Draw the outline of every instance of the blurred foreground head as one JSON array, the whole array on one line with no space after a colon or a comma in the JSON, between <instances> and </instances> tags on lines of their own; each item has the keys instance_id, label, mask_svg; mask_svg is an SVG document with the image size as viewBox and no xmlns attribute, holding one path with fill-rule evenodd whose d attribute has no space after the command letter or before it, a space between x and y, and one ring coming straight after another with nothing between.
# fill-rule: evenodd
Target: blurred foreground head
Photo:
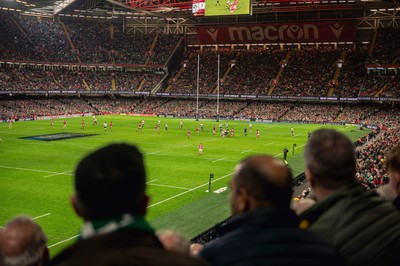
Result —
<instances>
[{"instance_id":1,"label":"blurred foreground head","mask_svg":"<svg viewBox=\"0 0 400 266\"><path fill-rule=\"evenodd\" d=\"M30 219L29 217L19 216L11 220L0 232L0 265L9 266L20 266L43 265L48 262L49 256L48 250L46 246L47 238L40 226Z\"/></svg>"},{"instance_id":2,"label":"blurred foreground head","mask_svg":"<svg viewBox=\"0 0 400 266\"><path fill-rule=\"evenodd\" d=\"M78 214L86 220L93 220L117 217L125 213L145 215L148 199L145 194L146 180L146 174L142 155L136 147L128 144L112 144L95 151L88 155L80 161L75 172L75 196L72 198L73 204Z\"/></svg>"},{"instance_id":3,"label":"blurred foreground head","mask_svg":"<svg viewBox=\"0 0 400 266\"><path fill-rule=\"evenodd\" d=\"M257 156L251 156L241 161L236 167L235 172L231 181L231 193L230 198L232 214L235 215L256 209L266 207L285 207L289 208L292 194L292 175L290 169L286 166L282 160L270 156L262 155Z\"/></svg>"}]
</instances>

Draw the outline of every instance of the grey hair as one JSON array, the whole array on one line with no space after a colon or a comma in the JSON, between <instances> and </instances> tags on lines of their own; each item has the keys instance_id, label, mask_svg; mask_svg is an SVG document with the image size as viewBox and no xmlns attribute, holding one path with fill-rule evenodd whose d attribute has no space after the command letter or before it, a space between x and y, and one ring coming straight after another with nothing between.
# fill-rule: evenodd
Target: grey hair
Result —
<instances>
[{"instance_id":1,"label":"grey hair","mask_svg":"<svg viewBox=\"0 0 400 266\"><path fill-rule=\"evenodd\" d=\"M314 132L306 145L304 151L304 155L306 166L320 185L326 188L332 189L336 189L348 182L355 182L356 166L355 150L354 145L347 136L333 129L319 129Z\"/></svg>"},{"instance_id":2,"label":"grey hair","mask_svg":"<svg viewBox=\"0 0 400 266\"><path fill-rule=\"evenodd\" d=\"M9 227L17 228L17 230L21 229L24 227L28 227L30 231L26 242L23 246L23 250L21 254L11 256L3 253L3 266L21 266L30 265L36 263L41 260L45 250L47 242L47 238L40 226L34 222L29 217L23 216L17 216L10 221L6 226L4 230Z\"/></svg>"}]
</instances>

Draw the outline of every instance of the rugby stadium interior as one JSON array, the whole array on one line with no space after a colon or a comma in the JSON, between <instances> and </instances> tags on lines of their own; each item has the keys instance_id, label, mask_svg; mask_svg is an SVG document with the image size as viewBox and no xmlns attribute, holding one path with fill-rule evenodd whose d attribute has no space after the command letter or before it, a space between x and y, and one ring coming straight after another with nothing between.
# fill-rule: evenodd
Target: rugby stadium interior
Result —
<instances>
[{"instance_id":1,"label":"rugby stadium interior","mask_svg":"<svg viewBox=\"0 0 400 266\"><path fill-rule=\"evenodd\" d=\"M8 145L8 139L16 138L18 125L38 121L72 118L80 126L81 117L94 115L102 118L109 116L146 117L187 119L191 121L242 121L272 125L320 125L353 126L357 153L357 179L367 189L375 189L390 181L384 167L384 157L400 140L400 2L396 0L254 0L249 2L251 14L237 16L234 1L214 1L205 8L221 7L224 16L199 11L197 0L2 0L0 4L0 113L1 117L0 150ZM189 236L195 242L205 244L216 237L215 223L223 219L217 218ZM295 197L299 199L309 197L308 185L304 182L304 167L301 163L295 181ZM7 202L10 212L1 214L0 226L24 209L12 210L13 202L10 198ZM2 154L0 181L11 169ZM55 235L50 244L57 244L67 239L66 235ZM7 186L12 184L1 183L0 193ZM60 251L68 241L51 253ZM28 137L34 133L23 133Z\"/></svg>"}]
</instances>

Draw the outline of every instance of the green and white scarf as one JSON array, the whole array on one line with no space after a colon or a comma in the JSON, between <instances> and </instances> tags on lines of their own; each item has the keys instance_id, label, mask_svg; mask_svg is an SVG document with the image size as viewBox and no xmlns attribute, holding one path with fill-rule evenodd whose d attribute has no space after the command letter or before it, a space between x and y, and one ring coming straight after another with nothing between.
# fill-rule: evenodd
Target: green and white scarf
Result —
<instances>
[{"instance_id":1,"label":"green and white scarf","mask_svg":"<svg viewBox=\"0 0 400 266\"><path fill-rule=\"evenodd\" d=\"M138 215L134 215L126 213L120 217L116 219L107 219L91 221L86 221L83 225L81 229L80 235L79 239L85 239L93 236L111 233L117 231L131 229L135 229L142 230L150 232L154 232L154 229L150 225L144 218L143 216Z\"/></svg>"}]
</instances>

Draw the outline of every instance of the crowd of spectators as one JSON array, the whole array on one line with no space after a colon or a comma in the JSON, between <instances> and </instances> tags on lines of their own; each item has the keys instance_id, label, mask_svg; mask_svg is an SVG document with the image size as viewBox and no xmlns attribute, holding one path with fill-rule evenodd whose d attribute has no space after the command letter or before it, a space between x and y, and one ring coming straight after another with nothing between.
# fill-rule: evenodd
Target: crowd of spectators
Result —
<instances>
[{"instance_id":1,"label":"crowd of spectators","mask_svg":"<svg viewBox=\"0 0 400 266\"><path fill-rule=\"evenodd\" d=\"M392 64L395 58L400 50L400 44L394 40L400 39L400 30L397 28L379 28L378 31L375 45L371 56L368 61L369 63L388 64Z\"/></svg>"},{"instance_id":2,"label":"crowd of spectators","mask_svg":"<svg viewBox=\"0 0 400 266\"><path fill-rule=\"evenodd\" d=\"M169 58L170 55L173 50L182 36L178 35L172 35L158 34L157 37L157 41L152 52L148 55L148 57L151 63L161 65L165 64Z\"/></svg>"},{"instance_id":3,"label":"crowd of spectators","mask_svg":"<svg viewBox=\"0 0 400 266\"><path fill-rule=\"evenodd\" d=\"M79 57L82 63L90 63L109 64L113 63L144 64L148 58L150 64L165 64L181 36L175 35L171 35L157 34L157 40L153 49L151 52L151 45L156 35L154 34L132 34L123 32L122 26L117 23L79 19L63 21L74 46L73 49L69 41L61 21L44 18L18 15L14 16L7 14L1 14L0 19L4 22L0 26L0 32L2 37L0 43L1 59L60 62L77 63Z\"/></svg>"},{"instance_id":4,"label":"crowd of spectators","mask_svg":"<svg viewBox=\"0 0 400 266\"><path fill-rule=\"evenodd\" d=\"M97 112L96 110L85 101L81 98L58 98L54 99L50 98L34 98L32 99L6 100L2 100L0 103L0 114L3 119L31 119L43 116L72 115Z\"/></svg>"},{"instance_id":5,"label":"crowd of spectators","mask_svg":"<svg viewBox=\"0 0 400 266\"><path fill-rule=\"evenodd\" d=\"M370 104L358 105L320 104L278 103L247 101L228 101L220 100L219 115L223 119L267 121L287 121L303 123L330 123L372 125L382 128L387 128L399 125L399 110L395 107ZM66 98L59 97L55 98L40 98L40 100L24 100L20 102L16 100L7 100L1 101L1 114L7 117L33 117L37 115L59 115L89 112L93 111L104 114L113 113L168 115L178 117L189 117L194 118L196 114L196 100L145 97L147 98L131 98L87 97L85 102L82 98ZM199 100L199 118L215 119L217 111L217 105L215 100ZM29 112L24 111L27 107Z\"/></svg>"},{"instance_id":6,"label":"crowd of spectators","mask_svg":"<svg viewBox=\"0 0 400 266\"><path fill-rule=\"evenodd\" d=\"M359 95L361 86L366 74L365 61L367 56L367 52L360 48L360 49L352 51L350 50L346 52L346 57L342 65L341 71L338 80L338 84L336 84L335 89L333 95L343 97L351 97L355 98Z\"/></svg>"},{"instance_id":7,"label":"crowd of spectators","mask_svg":"<svg viewBox=\"0 0 400 266\"><path fill-rule=\"evenodd\" d=\"M154 38L153 34L144 35L146 34L135 34L123 33L122 28L116 27L115 29L114 52L115 63L128 63L145 64L151 44Z\"/></svg>"},{"instance_id":8,"label":"crowd of spectators","mask_svg":"<svg viewBox=\"0 0 400 266\"><path fill-rule=\"evenodd\" d=\"M0 13L0 21L3 23L0 23L0 51L1 59L16 60L23 60L30 59L38 61L44 60L43 56L35 51L33 44L23 35L21 31L17 26L10 15L5 13Z\"/></svg>"},{"instance_id":9,"label":"crowd of spectators","mask_svg":"<svg viewBox=\"0 0 400 266\"><path fill-rule=\"evenodd\" d=\"M356 178L365 188L370 189L377 188L389 182L389 178L384 165L386 155L390 150L391 148L400 143L400 128L399 126L382 131L372 138L368 137L364 140L365 144L357 149L356 153L357 157L357 171ZM363 141L361 137L359 141Z\"/></svg>"},{"instance_id":10,"label":"crowd of spectators","mask_svg":"<svg viewBox=\"0 0 400 266\"><path fill-rule=\"evenodd\" d=\"M230 64L234 66L233 67L225 81L220 85L220 93L227 94L257 94L266 95L271 84L271 80L275 78L276 73L280 66L279 65L280 61L284 58L286 51L276 51L262 50L260 51L248 51L240 52L239 58Z\"/></svg>"},{"instance_id":11,"label":"crowd of spectators","mask_svg":"<svg viewBox=\"0 0 400 266\"><path fill-rule=\"evenodd\" d=\"M333 122L338 114L339 110L342 109L340 105L309 104L295 104L283 117L282 115L281 120L295 121L302 122L307 122L328 123Z\"/></svg>"},{"instance_id":12,"label":"crowd of spectators","mask_svg":"<svg viewBox=\"0 0 400 266\"><path fill-rule=\"evenodd\" d=\"M112 85L112 80L115 80L115 90L120 91L137 91L142 81L144 81L141 91L151 91L155 85L159 83L163 76L162 74L147 72L132 72L110 71L81 71L64 68L45 69L32 67L6 67L0 69L0 90L17 91L44 91L61 90L74 91L79 90L111 91L114 89ZM89 88L88 89L83 81L84 79Z\"/></svg>"},{"instance_id":13,"label":"crowd of spectators","mask_svg":"<svg viewBox=\"0 0 400 266\"><path fill-rule=\"evenodd\" d=\"M289 59L285 66L279 81L273 92L274 95L297 96L314 96L327 95L328 91L328 84L332 78L336 67L335 63L340 57L340 50L321 49L318 50L314 49L306 50L292 51Z\"/></svg>"},{"instance_id":14,"label":"crowd of spectators","mask_svg":"<svg viewBox=\"0 0 400 266\"><path fill-rule=\"evenodd\" d=\"M394 108L386 106L380 108L376 107L372 109L371 115L367 115L365 119L363 120L364 124L382 126L386 128L395 127L399 126L400 120L400 112L399 108L395 107Z\"/></svg>"},{"instance_id":15,"label":"crowd of spectators","mask_svg":"<svg viewBox=\"0 0 400 266\"><path fill-rule=\"evenodd\" d=\"M363 123L363 121L369 117L374 114L374 112L378 111L379 108L372 108L368 105L352 106L350 104L346 105L345 105L338 116L335 121L342 123L352 123L359 124Z\"/></svg>"},{"instance_id":16,"label":"crowd of spectators","mask_svg":"<svg viewBox=\"0 0 400 266\"><path fill-rule=\"evenodd\" d=\"M72 51L74 56L79 56L82 62L89 63L112 63L112 45L110 37L110 28L112 24L110 22L78 20L80 21L75 20L73 21L65 22L70 37L75 47Z\"/></svg>"},{"instance_id":17,"label":"crowd of spectators","mask_svg":"<svg viewBox=\"0 0 400 266\"><path fill-rule=\"evenodd\" d=\"M266 120L278 121L284 114L288 112L292 105L293 104L287 103L270 103L256 102L252 102L246 106L240 113L241 117L245 119Z\"/></svg>"},{"instance_id":18,"label":"crowd of spectators","mask_svg":"<svg viewBox=\"0 0 400 266\"><path fill-rule=\"evenodd\" d=\"M55 82L53 73L50 71L45 71L40 69L30 68L23 68L19 69L15 68L0 68L0 90L21 91L27 90L34 91L43 90L41 91L54 90L61 89L61 86ZM61 72L57 72L62 75L65 80L65 73ZM68 83L68 86L74 86L74 83ZM72 82L74 80L68 79L68 82Z\"/></svg>"},{"instance_id":19,"label":"crowd of spectators","mask_svg":"<svg viewBox=\"0 0 400 266\"><path fill-rule=\"evenodd\" d=\"M20 15L18 18L18 22L34 46L36 52L43 55L48 59L44 61L59 62L77 62L76 58L73 54L73 50L71 48L66 35L60 22L45 18L24 16ZM24 60L31 60L31 58L27 58Z\"/></svg>"},{"instance_id":20,"label":"crowd of spectators","mask_svg":"<svg viewBox=\"0 0 400 266\"><path fill-rule=\"evenodd\" d=\"M361 46L354 49L345 48L347 53L337 82L330 81L336 69L341 50L326 46L321 46L317 49L310 47L304 47L300 50L273 50L230 51L226 49L188 53L180 65L186 65L183 72L178 78L174 78L180 67L173 72L170 79L165 81L170 85L169 93L195 93L197 88L197 54L200 54L200 93L205 94L214 93L217 86L217 54L221 54L220 69L220 94L248 94L265 95L272 86L272 95L285 96L326 96L330 87L334 88L334 96L347 97L368 96L399 97L399 78L394 73L367 73L365 62L389 63L397 54L399 47L397 43L389 41L397 38L400 32L396 29L385 28L379 30L372 56L367 60L366 46ZM142 64L165 64L181 36L156 33L147 34L124 32L122 25L112 21L100 21L77 19L65 19L64 23L74 46L72 49L61 21L51 19L2 13L0 17L4 23L0 26L1 39L0 44L1 57L5 59L66 62L77 63L77 55L85 63L95 63L106 64L115 63ZM66 74L61 77L61 84L36 84L36 81L32 81L33 90L42 90L41 87L64 87L68 89L81 86L76 74L70 77ZM109 80L103 72L98 78L89 73L87 78L93 80L92 87L103 90L109 88ZM144 90L149 92L161 77L147 75ZM273 80L282 63L285 65L278 84ZM130 80L126 86L122 80L116 87L138 87L141 82L133 84ZM292 53L286 63L283 59L287 52ZM21 87L30 88L25 84L17 84L17 91ZM31 75L36 79L40 74L36 72ZM223 78L227 69L231 69L227 76ZM64 84L70 81L74 84ZM156 40L153 48L151 44Z\"/></svg>"},{"instance_id":21,"label":"crowd of spectators","mask_svg":"<svg viewBox=\"0 0 400 266\"><path fill-rule=\"evenodd\" d=\"M236 54L235 52L231 52L224 50L217 51L209 51L194 53L188 53L187 56L183 61L184 70L180 77L175 78L175 73L171 74L173 78L170 81L171 88L170 92L177 93L196 93L197 89L197 76L198 54L200 54L199 84L199 93L204 94L212 94L217 87L218 81L218 53L220 56L220 75L219 77L221 80L227 68L231 65L233 59Z\"/></svg>"}]
</instances>

